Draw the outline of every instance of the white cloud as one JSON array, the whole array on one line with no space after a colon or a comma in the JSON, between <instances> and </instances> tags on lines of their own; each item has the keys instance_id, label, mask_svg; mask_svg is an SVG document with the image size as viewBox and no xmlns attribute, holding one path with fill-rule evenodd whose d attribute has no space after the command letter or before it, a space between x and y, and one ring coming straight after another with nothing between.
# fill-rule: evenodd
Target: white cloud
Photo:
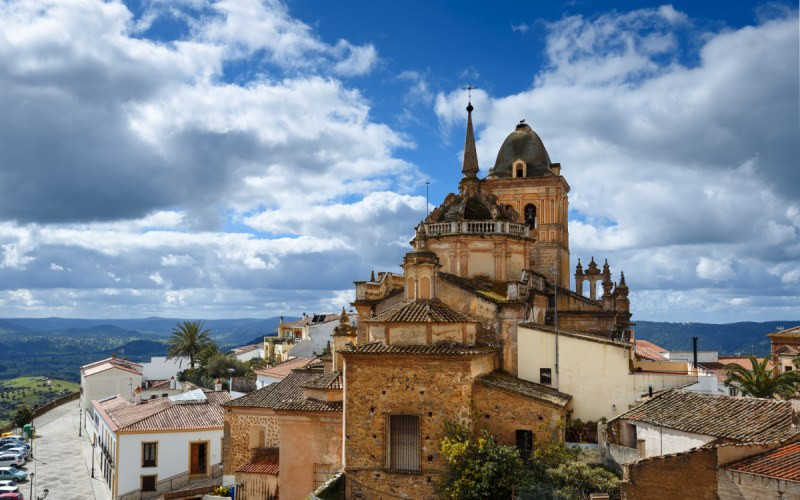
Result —
<instances>
[{"instance_id":1,"label":"white cloud","mask_svg":"<svg viewBox=\"0 0 800 500\"><path fill-rule=\"evenodd\" d=\"M700 278L707 279L714 281L720 281L731 278L733 270L729 261L725 259L718 259L703 257L701 257L696 267L697 274Z\"/></svg>"}]
</instances>

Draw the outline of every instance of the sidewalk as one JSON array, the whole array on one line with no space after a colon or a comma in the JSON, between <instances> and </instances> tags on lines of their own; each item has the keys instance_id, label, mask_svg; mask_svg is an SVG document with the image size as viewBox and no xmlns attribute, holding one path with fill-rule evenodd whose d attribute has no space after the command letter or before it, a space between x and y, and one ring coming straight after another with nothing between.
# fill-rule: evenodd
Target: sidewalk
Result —
<instances>
[{"instance_id":1,"label":"sidewalk","mask_svg":"<svg viewBox=\"0 0 800 500\"><path fill-rule=\"evenodd\" d=\"M34 460L28 463L28 472L35 472L34 489L33 495L29 494L30 483L26 483L21 491L31 500L44 495L44 490L49 489L48 499L81 500L93 499L100 500L110 500L99 473L99 469L95 468L96 479L90 480L91 448L88 436L78 437L78 401L74 401L56 408L35 419L36 435L34 446Z\"/></svg>"}]
</instances>

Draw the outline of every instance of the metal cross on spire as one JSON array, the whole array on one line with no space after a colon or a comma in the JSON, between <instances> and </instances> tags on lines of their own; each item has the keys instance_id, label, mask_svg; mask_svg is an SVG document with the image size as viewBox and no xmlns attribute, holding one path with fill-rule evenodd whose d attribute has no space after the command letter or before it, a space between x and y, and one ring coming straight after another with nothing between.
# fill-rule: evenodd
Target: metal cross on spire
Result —
<instances>
[{"instance_id":1,"label":"metal cross on spire","mask_svg":"<svg viewBox=\"0 0 800 500\"><path fill-rule=\"evenodd\" d=\"M475 90L479 88L473 86L470 84L468 84L468 85L462 88L462 90L467 90L468 92L468 100L471 104L471 94L472 90Z\"/></svg>"}]
</instances>

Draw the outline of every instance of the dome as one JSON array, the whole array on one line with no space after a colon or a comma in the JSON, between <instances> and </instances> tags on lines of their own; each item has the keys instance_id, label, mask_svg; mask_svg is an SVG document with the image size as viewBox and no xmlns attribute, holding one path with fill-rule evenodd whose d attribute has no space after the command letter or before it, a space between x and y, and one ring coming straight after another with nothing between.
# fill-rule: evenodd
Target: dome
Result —
<instances>
[{"instance_id":1,"label":"dome","mask_svg":"<svg viewBox=\"0 0 800 500\"><path fill-rule=\"evenodd\" d=\"M494 177L502 178L513 177L513 163L520 159L527 165L525 177L538 177L554 175L552 171L549 155L537 133L528 125L520 122L512 133L507 136L498 153L495 164L489 173Z\"/></svg>"}]
</instances>

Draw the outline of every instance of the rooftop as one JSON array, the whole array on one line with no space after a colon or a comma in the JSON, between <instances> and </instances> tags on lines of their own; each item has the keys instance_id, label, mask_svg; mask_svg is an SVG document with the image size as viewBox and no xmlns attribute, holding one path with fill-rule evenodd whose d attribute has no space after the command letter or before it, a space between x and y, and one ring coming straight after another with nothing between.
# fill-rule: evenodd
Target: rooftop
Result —
<instances>
[{"instance_id":1,"label":"rooftop","mask_svg":"<svg viewBox=\"0 0 800 500\"><path fill-rule=\"evenodd\" d=\"M636 353L643 359L654 361L665 361L669 360L662 354L670 352L669 351L657 345L645 340L636 339L635 341Z\"/></svg>"},{"instance_id":2,"label":"rooftop","mask_svg":"<svg viewBox=\"0 0 800 500\"><path fill-rule=\"evenodd\" d=\"M223 427L223 414L222 405L230 400L229 392L222 391L203 391L205 401L191 401L195 404L184 404L187 402L175 401L171 398L161 398L143 401L139 404L131 403L118 396L94 402L95 408L100 412L104 419L115 432L142 432L172 430L176 431L202 429L215 429Z\"/></svg>"},{"instance_id":3,"label":"rooftop","mask_svg":"<svg viewBox=\"0 0 800 500\"><path fill-rule=\"evenodd\" d=\"M800 337L800 325L786 329L780 330L767 334L770 337L790 337L795 338Z\"/></svg>"},{"instance_id":4,"label":"rooftop","mask_svg":"<svg viewBox=\"0 0 800 500\"><path fill-rule=\"evenodd\" d=\"M261 450L250 460L238 467L234 472L243 473L252 473L278 475L279 473L279 448L266 448L268 449Z\"/></svg>"},{"instance_id":5,"label":"rooftop","mask_svg":"<svg viewBox=\"0 0 800 500\"><path fill-rule=\"evenodd\" d=\"M335 376L324 375L321 364L316 364L309 367L292 370L288 376L279 382L270 385L229 402L224 406L231 407L245 407L268 408L286 410L311 411L342 411L342 402L330 402L318 401L305 398L303 388L310 385L327 385L331 386L340 385L341 381L337 381Z\"/></svg>"},{"instance_id":6,"label":"rooftop","mask_svg":"<svg viewBox=\"0 0 800 500\"><path fill-rule=\"evenodd\" d=\"M366 321L378 323L475 323L477 320L448 306L439 300L423 299L402 302Z\"/></svg>"},{"instance_id":7,"label":"rooftop","mask_svg":"<svg viewBox=\"0 0 800 500\"><path fill-rule=\"evenodd\" d=\"M478 383L490 387L496 388L510 392L517 395L538 400L555 406L564 407L572 399L571 395L559 391L551 387L523 380L502 372L494 372L477 379Z\"/></svg>"},{"instance_id":8,"label":"rooftop","mask_svg":"<svg viewBox=\"0 0 800 500\"><path fill-rule=\"evenodd\" d=\"M626 420L642 422L691 433L731 439L743 442L766 442L784 439L795 433L792 423L793 413L791 402L764 399L733 397L718 395L711 395L678 390L668 390L616 417L611 421Z\"/></svg>"},{"instance_id":9,"label":"rooftop","mask_svg":"<svg viewBox=\"0 0 800 500\"><path fill-rule=\"evenodd\" d=\"M117 369L142 376L142 365L134 362L112 356L103 360L98 361L81 366L81 373L85 376L90 376L113 369Z\"/></svg>"},{"instance_id":10,"label":"rooftop","mask_svg":"<svg viewBox=\"0 0 800 500\"><path fill-rule=\"evenodd\" d=\"M275 378L282 379L288 376L293 369L303 368L315 360L312 358L307 358L295 357L269 368L254 370L257 375Z\"/></svg>"},{"instance_id":11,"label":"rooftop","mask_svg":"<svg viewBox=\"0 0 800 500\"><path fill-rule=\"evenodd\" d=\"M352 355L407 355L430 356L467 356L478 355L496 352L496 348L477 346L464 346L457 344L410 345L387 345L379 341L375 341L355 345L348 345L342 352Z\"/></svg>"},{"instance_id":12,"label":"rooftop","mask_svg":"<svg viewBox=\"0 0 800 500\"><path fill-rule=\"evenodd\" d=\"M725 469L737 472L751 474L788 481L800 482L800 443L792 443L780 447L774 450L725 466Z\"/></svg>"}]
</instances>

